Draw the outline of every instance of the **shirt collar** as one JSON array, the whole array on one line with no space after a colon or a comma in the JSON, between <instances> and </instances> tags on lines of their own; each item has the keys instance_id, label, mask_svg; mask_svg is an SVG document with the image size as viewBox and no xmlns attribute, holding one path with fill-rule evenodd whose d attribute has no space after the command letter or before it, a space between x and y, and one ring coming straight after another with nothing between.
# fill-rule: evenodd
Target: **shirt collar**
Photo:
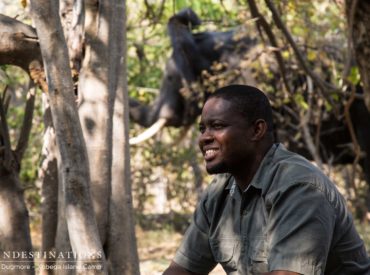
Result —
<instances>
[{"instance_id":1,"label":"shirt collar","mask_svg":"<svg viewBox=\"0 0 370 275\"><path fill-rule=\"evenodd\" d=\"M247 192L252 185L254 188L263 190L266 184L269 184L264 179L269 172L271 166L274 162L274 158L279 151L285 150L285 148L281 143L277 143L272 145L265 155L251 182L244 192ZM233 176L229 176L227 184L225 188L229 192L230 196L236 198L241 197L241 191L238 187L235 180Z\"/></svg>"}]
</instances>

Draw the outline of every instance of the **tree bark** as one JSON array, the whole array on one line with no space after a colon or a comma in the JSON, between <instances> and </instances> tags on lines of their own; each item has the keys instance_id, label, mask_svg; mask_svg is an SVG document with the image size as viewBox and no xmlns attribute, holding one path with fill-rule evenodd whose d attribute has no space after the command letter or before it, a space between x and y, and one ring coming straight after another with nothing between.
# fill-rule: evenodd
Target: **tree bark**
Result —
<instances>
[{"instance_id":1,"label":"tree bark","mask_svg":"<svg viewBox=\"0 0 370 275\"><path fill-rule=\"evenodd\" d=\"M67 49L59 17L59 10L58 1L38 0L31 0L31 13L38 35L47 78L49 99L58 148L60 153L62 182L64 197L60 198L64 201L69 237L72 249L77 257L77 273L82 274L102 274L106 274L105 256L103 252L94 215L92 209L92 204L90 194L90 179L88 162L86 150L74 97L72 81ZM83 268L93 262L100 264L102 269L89 271Z\"/></svg>"},{"instance_id":2,"label":"tree bark","mask_svg":"<svg viewBox=\"0 0 370 275\"><path fill-rule=\"evenodd\" d=\"M369 62L370 58L370 1L352 0L346 0L346 12L348 27L349 38L353 45L349 45L354 52L350 51L350 57L354 54L359 70L361 78L361 81L363 88L364 101L368 111L370 111L370 66ZM369 173L369 155L367 158L360 160L364 163L363 167L365 178L368 183L370 182ZM369 190L366 197L367 215L367 219L370 220L370 190ZM364 144L362 150L366 152L370 150L368 143L363 141ZM364 138L360 134L357 138L360 140Z\"/></svg>"},{"instance_id":3,"label":"tree bark","mask_svg":"<svg viewBox=\"0 0 370 275\"><path fill-rule=\"evenodd\" d=\"M28 72L30 63L35 60L40 62L41 65L42 61L41 54L38 42L37 35L35 29L30 26L23 23L17 20L4 15L0 14L0 41L3 43L0 43L0 64L9 64L18 66L22 68Z\"/></svg>"},{"instance_id":4,"label":"tree bark","mask_svg":"<svg viewBox=\"0 0 370 275\"><path fill-rule=\"evenodd\" d=\"M41 251L46 252L55 251L56 246L55 242L57 234L58 208L58 157L57 155L58 151L56 146L55 131L52 122L50 107L47 101L46 95L43 95L44 123L45 130L44 135L44 139L42 151L42 159L39 171L39 176L38 181L40 181L42 190L42 203L41 207L42 219L42 230L41 228L42 238ZM41 270L41 274L52 274L52 270ZM43 264L53 264L44 259Z\"/></svg>"},{"instance_id":5,"label":"tree bark","mask_svg":"<svg viewBox=\"0 0 370 275\"><path fill-rule=\"evenodd\" d=\"M115 46L115 54L110 54L110 59L116 65L111 69L115 70L108 75L116 77L115 81L112 81L116 99L114 104L113 123L113 152L112 175L112 186L110 202L110 222L108 238L108 252L107 254L110 274L125 275L132 275L139 274L139 263L136 243L132 201L130 163L129 140L129 115L126 62L126 9L124 0L113 0L111 5L112 9L111 19L112 25L117 27L111 30L111 36L110 40Z\"/></svg>"},{"instance_id":6,"label":"tree bark","mask_svg":"<svg viewBox=\"0 0 370 275\"><path fill-rule=\"evenodd\" d=\"M354 0L346 0L346 8L347 18L349 22L349 28L353 28L350 30L352 33L352 40L354 53L359 69L364 90L364 95L366 107L370 112L370 62L369 64L370 56L370 1ZM352 12L352 8L354 9Z\"/></svg>"},{"instance_id":7,"label":"tree bark","mask_svg":"<svg viewBox=\"0 0 370 275\"><path fill-rule=\"evenodd\" d=\"M98 226L100 238L104 246L107 236L110 186L111 182L112 143L112 118L111 114L113 100L111 94L110 71L109 67L114 66L109 60L109 52L113 50L109 42L109 34L112 27L109 22L110 15L110 1L104 1L90 0L86 2L86 45L85 54L79 78L79 115L81 120L83 132L86 143L90 166L91 188L94 210Z\"/></svg>"}]
</instances>

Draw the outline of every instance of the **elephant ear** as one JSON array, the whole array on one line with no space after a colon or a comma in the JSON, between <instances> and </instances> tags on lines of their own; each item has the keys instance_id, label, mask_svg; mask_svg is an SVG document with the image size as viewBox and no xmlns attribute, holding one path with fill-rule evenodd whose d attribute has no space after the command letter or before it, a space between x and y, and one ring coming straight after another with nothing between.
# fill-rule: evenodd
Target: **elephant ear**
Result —
<instances>
[{"instance_id":1,"label":"elephant ear","mask_svg":"<svg viewBox=\"0 0 370 275\"><path fill-rule=\"evenodd\" d=\"M191 31L193 27L200 25L201 22L197 15L189 8L188 8L181 11L170 18L168 25L168 31L170 38L173 51L172 57L180 74L187 82L189 84L198 80L201 74L202 70L209 68L210 62L203 56L199 47Z\"/></svg>"}]
</instances>

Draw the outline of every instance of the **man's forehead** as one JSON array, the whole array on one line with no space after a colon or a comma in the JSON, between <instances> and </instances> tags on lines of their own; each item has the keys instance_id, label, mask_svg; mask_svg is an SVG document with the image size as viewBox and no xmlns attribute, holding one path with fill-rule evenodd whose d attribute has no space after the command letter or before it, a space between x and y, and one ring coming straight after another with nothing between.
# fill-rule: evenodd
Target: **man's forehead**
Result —
<instances>
[{"instance_id":1,"label":"man's forehead","mask_svg":"<svg viewBox=\"0 0 370 275\"><path fill-rule=\"evenodd\" d=\"M241 118L241 114L234 108L232 103L228 100L222 98L216 97L212 97L206 102L203 108L201 116L201 121L210 120L214 120L218 119L225 120L232 120L236 118L240 119Z\"/></svg>"},{"instance_id":2,"label":"man's forehead","mask_svg":"<svg viewBox=\"0 0 370 275\"><path fill-rule=\"evenodd\" d=\"M211 97L211 98L207 100L203 108L203 113L204 111L209 112L216 112L220 111L224 112L226 110L231 108L232 106L232 102L223 98L217 97Z\"/></svg>"}]
</instances>

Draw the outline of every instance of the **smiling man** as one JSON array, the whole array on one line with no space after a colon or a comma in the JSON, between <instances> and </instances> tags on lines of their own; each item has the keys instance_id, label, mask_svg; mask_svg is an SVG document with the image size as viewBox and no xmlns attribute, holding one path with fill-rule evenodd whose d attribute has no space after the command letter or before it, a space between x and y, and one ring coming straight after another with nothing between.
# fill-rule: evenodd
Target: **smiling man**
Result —
<instances>
[{"instance_id":1,"label":"smiling man","mask_svg":"<svg viewBox=\"0 0 370 275\"><path fill-rule=\"evenodd\" d=\"M255 87L240 85L231 85L218 90L209 97L204 106L199 127L200 131L199 146L204 156L207 172L211 174L217 174L205 192L194 214L193 220L184 237L183 241L165 275L198 274L207 274L220 262L227 274L262 274L281 275L304 274L356 274L361 275L370 274L370 261L363 243L355 229L352 218L346 207L345 202L333 183L316 167L302 157L285 149L283 145L274 143L272 117L272 111L267 97Z\"/></svg>"}]
</instances>

